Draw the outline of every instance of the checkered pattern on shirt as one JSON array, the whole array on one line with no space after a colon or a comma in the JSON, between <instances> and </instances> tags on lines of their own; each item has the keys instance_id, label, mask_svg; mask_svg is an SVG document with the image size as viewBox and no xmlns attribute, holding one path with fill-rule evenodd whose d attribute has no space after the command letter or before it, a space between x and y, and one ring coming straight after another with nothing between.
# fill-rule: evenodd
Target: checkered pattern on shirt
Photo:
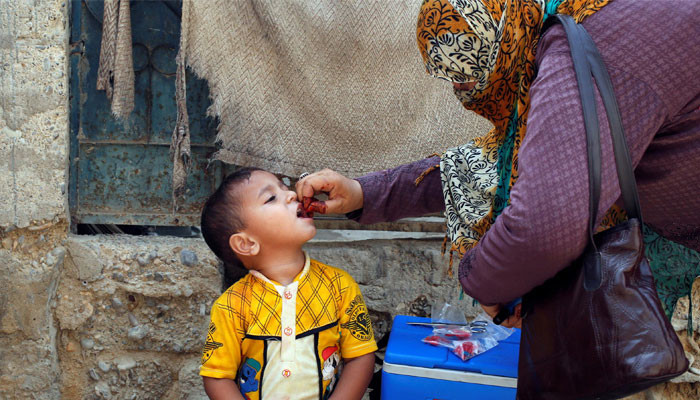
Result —
<instances>
[{"instance_id":1,"label":"checkered pattern on shirt","mask_svg":"<svg viewBox=\"0 0 700 400\"><path fill-rule=\"evenodd\" d=\"M342 296L348 289L351 282L347 279L348 275L342 273L338 270L311 259L311 266L308 272L302 279L297 294L297 332L301 333L337 321L342 301Z\"/></svg>"},{"instance_id":2,"label":"checkered pattern on shirt","mask_svg":"<svg viewBox=\"0 0 700 400\"><path fill-rule=\"evenodd\" d=\"M237 321L238 333L242 338L245 334L260 336L281 336L281 323L282 299L273 285L248 274L224 293L225 302L217 301L216 306L228 312L229 317ZM297 335L337 321L343 294L353 282L348 275L339 270L311 259L308 272L300 279L297 293L296 308L296 321Z\"/></svg>"}]
</instances>

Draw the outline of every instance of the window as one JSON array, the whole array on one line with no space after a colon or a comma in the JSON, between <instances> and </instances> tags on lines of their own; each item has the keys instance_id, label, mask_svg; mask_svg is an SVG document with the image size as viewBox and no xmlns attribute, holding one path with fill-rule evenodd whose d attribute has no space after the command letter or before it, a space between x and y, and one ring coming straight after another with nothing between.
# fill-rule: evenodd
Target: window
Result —
<instances>
[{"instance_id":1,"label":"window","mask_svg":"<svg viewBox=\"0 0 700 400\"><path fill-rule=\"evenodd\" d=\"M217 162L209 163L209 157L215 150L216 121L205 116L209 101L207 83L188 73L188 109L190 116L192 167L188 177L186 193L176 208L171 196L171 182L172 164L169 157L170 140L176 117L175 98L175 59L179 42L181 2L177 1L147 1L131 2L131 13L135 83L135 108L128 119L119 121L112 116L105 92L96 90L96 80L99 61L102 27L103 1L74 1L72 5L71 101L70 204L73 227L80 224L171 225L187 226L198 225L201 204L233 167Z\"/></svg>"}]
</instances>

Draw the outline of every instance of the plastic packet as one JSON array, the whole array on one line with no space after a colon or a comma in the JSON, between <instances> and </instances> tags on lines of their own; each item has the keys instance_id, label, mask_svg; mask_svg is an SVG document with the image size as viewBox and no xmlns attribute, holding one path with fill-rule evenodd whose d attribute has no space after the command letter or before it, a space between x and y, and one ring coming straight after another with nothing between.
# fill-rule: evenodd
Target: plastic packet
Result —
<instances>
[{"instance_id":1,"label":"plastic packet","mask_svg":"<svg viewBox=\"0 0 700 400\"><path fill-rule=\"evenodd\" d=\"M492 337L498 341L501 341L505 339L515 332L515 328L507 328L501 325L497 325L493 323L491 317L486 314L482 312L472 322L482 321L485 323L484 327L487 333L489 333Z\"/></svg>"},{"instance_id":2,"label":"plastic packet","mask_svg":"<svg viewBox=\"0 0 700 400\"><path fill-rule=\"evenodd\" d=\"M467 321L463 311L456 307L448 303L438 303L432 307L431 314L431 322L436 323L455 324L459 325L463 325L467 323Z\"/></svg>"},{"instance_id":3,"label":"plastic packet","mask_svg":"<svg viewBox=\"0 0 700 400\"><path fill-rule=\"evenodd\" d=\"M449 348L454 354L464 361L472 357L482 353L492 348L498 344L498 341L485 331L480 330L476 333L470 325L461 326L453 325L440 325L433 328L432 334L422 339L423 342L436 346Z\"/></svg>"},{"instance_id":4,"label":"plastic packet","mask_svg":"<svg viewBox=\"0 0 700 400\"><path fill-rule=\"evenodd\" d=\"M440 307L433 307L432 323L445 323L434 326L432 334L422 339L422 342L437 346L449 348L456 356L465 361L498 345L498 340L506 339L514 330L493 324L488 316L480 315L472 323L467 323L463 312L455 307L446 303Z\"/></svg>"}]
</instances>

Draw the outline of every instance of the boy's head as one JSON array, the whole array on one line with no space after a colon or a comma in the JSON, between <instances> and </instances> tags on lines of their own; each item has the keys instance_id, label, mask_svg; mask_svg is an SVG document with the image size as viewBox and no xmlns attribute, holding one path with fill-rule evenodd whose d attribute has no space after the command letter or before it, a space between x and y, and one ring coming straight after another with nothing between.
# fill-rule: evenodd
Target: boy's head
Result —
<instances>
[{"instance_id":1,"label":"boy's head","mask_svg":"<svg viewBox=\"0 0 700 400\"><path fill-rule=\"evenodd\" d=\"M301 246L315 235L316 231L312 218L304 218L300 216L301 207L297 199L296 193L285 186L275 175L257 168L242 168L229 175L207 201L202 211L201 226L203 237L214 253L225 262L239 265L239 260L248 266L247 260L260 255L262 251L294 249Z\"/></svg>"}]
</instances>

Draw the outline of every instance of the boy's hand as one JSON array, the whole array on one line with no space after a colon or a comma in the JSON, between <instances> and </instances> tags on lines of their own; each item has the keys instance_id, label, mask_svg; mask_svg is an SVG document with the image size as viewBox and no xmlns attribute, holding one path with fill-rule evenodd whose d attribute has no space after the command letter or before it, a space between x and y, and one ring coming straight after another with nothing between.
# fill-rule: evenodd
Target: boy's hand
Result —
<instances>
[{"instance_id":1,"label":"boy's hand","mask_svg":"<svg viewBox=\"0 0 700 400\"><path fill-rule=\"evenodd\" d=\"M374 352L354 358L344 359L345 364L333 393L329 400L361 400L372 378L375 360Z\"/></svg>"},{"instance_id":2,"label":"boy's hand","mask_svg":"<svg viewBox=\"0 0 700 400\"><path fill-rule=\"evenodd\" d=\"M328 199L325 203L327 208L326 213L333 213L342 214L357 210L363 207L363 194L362 189L358 181L346 177L336 172L329 169L324 170L308 175L298 181L295 188L299 199L310 198L319 193L324 193L328 195Z\"/></svg>"},{"instance_id":3,"label":"boy's hand","mask_svg":"<svg viewBox=\"0 0 700 400\"><path fill-rule=\"evenodd\" d=\"M244 400L244 399L237 385L233 380L227 379L222 379L206 377L203 377L203 384L206 393L211 400Z\"/></svg>"}]
</instances>

